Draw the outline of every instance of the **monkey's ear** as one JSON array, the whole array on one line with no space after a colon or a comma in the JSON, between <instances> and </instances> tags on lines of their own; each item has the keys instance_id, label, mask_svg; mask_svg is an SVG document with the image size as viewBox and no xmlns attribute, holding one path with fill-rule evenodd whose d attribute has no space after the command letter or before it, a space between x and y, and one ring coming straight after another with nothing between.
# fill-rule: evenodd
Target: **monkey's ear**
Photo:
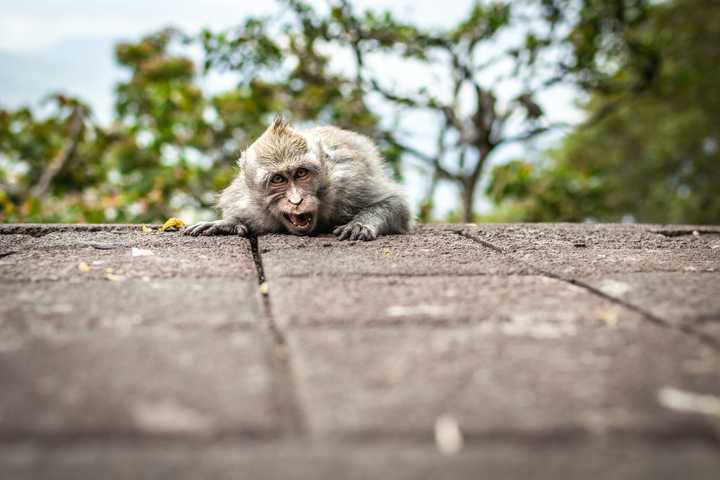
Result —
<instances>
[{"instance_id":1,"label":"monkey's ear","mask_svg":"<svg viewBox=\"0 0 720 480\"><path fill-rule=\"evenodd\" d=\"M324 167L326 161L330 158L330 154L322 140L318 139L316 142L316 149L318 157L320 161L321 166Z\"/></svg>"}]
</instances>

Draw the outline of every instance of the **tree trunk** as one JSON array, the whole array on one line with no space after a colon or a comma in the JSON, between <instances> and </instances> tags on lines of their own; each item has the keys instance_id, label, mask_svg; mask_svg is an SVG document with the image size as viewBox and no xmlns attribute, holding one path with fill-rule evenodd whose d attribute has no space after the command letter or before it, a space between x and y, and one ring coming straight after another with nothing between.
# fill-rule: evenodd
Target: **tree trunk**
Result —
<instances>
[{"instance_id":1,"label":"tree trunk","mask_svg":"<svg viewBox=\"0 0 720 480\"><path fill-rule=\"evenodd\" d=\"M464 223L472 223L474 220L474 199L475 195L476 179L471 177L469 177L464 179L461 189L462 218Z\"/></svg>"},{"instance_id":2,"label":"tree trunk","mask_svg":"<svg viewBox=\"0 0 720 480\"><path fill-rule=\"evenodd\" d=\"M54 179L75 154L83 132L83 116L81 107L76 106L71 114L70 123L70 135L69 142L66 147L59 152L50 162L38 181L30 190L30 195L37 198L42 199L48 194L51 184Z\"/></svg>"}]
</instances>

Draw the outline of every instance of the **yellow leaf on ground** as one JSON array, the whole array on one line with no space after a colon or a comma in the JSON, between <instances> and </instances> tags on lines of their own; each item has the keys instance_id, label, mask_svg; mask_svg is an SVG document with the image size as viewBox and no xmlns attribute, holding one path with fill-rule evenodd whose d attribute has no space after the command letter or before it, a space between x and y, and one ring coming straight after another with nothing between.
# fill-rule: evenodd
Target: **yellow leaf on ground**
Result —
<instances>
[{"instance_id":1,"label":"yellow leaf on ground","mask_svg":"<svg viewBox=\"0 0 720 480\"><path fill-rule=\"evenodd\" d=\"M160 232L179 230L186 226L185 222L178 218L174 217L168 219L159 230Z\"/></svg>"},{"instance_id":2,"label":"yellow leaf on ground","mask_svg":"<svg viewBox=\"0 0 720 480\"><path fill-rule=\"evenodd\" d=\"M154 231L154 230L146 225L142 225L141 229L142 233L153 233Z\"/></svg>"},{"instance_id":3,"label":"yellow leaf on ground","mask_svg":"<svg viewBox=\"0 0 720 480\"><path fill-rule=\"evenodd\" d=\"M90 271L92 269L91 268L86 262L82 261L78 264L78 268L80 272L86 273Z\"/></svg>"}]
</instances>

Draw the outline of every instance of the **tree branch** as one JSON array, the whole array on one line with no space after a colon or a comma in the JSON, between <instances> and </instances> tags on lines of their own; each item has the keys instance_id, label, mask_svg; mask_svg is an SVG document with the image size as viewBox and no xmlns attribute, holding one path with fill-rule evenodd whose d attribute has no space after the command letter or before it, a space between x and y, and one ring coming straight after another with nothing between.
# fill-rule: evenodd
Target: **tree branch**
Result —
<instances>
[{"instance_id":1,"label":"tree branch","mask_svg":"<svg viewBox=\"0 0 720 480\"><path fill-rule=\"evenodd\" d=\"M66 148L60 151L50 163L34 186L29 190L29 195L41 199L47 195L50 185L54 179L75 154L82 135L83 117L81 106L76 105L73 110L70 116L70 141Z\"/></svg>"}]
</instances>

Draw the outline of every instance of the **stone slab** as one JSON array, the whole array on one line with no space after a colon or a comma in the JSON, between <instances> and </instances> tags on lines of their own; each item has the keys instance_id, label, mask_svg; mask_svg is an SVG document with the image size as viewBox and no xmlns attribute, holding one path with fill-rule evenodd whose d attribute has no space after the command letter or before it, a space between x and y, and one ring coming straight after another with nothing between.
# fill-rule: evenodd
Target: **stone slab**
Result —
<instances>
[{"instance_id":1,"label":"stone slab","mask_svg":"<svg viewBox=\"0 0 720 480\"><path fill-rule=\"evenodd\" d=\"M255 269L248 239L236 237L188 237L176 232L157 234L145 234L137 230L65 231L50 231L35 237L27 235L13 236L17 242L5 242L2 247L16 252L11 255L0 257L0 281L78 281L82 279L99 279L107 277L107 269L112 269L113 274L131 278L172 278L176 277L203 278L255 278ZM153 255L133 256L132 247L150 251ZM92 268L84 273L78 270L79 262L84 262ZM1 240L8 235L0 235Z\"/></svg>"},{"instance_id":2,"label":"stone slab","mask_svg":"<svg viewBox=\"0 0 720 480\"><path fill-rule=\"evenodd\" d=\"M586 279L587 283L609 295L640 307L673 324L685 326L714 338L720 346L720 273L705 273L695 272L673 273L648 273L618 274Z\"/></svg>"},{"instance_id":3,"label":"stone slab","mask_svg":"<svg viewBox=\"0 0 720 480\"><path fill-rule=\"evenodd\" d=\"M621 316L637 318L621 308L579 287L555 279L538 276L506 276L484 275L454 276L391 276L338 278L323 276L303 278L291 277L270 278L269 284L274 314L280 325L301 326L329 325L352 328L363 326L392 325L396 324L445 326L450 325L496 322L508 328L531 329L537 337L562 335L565 330L575 330L578 323L604 322Z\"/></svg>"},{"instance_id":4,"label":"stone slab","mask_svg":"<svg viewBox=\"0 0 720 480\"><path fill-rule=\"evenodd\" d=\"M720 229L714 228L663 226L556 224L520 224L516 225L486 225L468 226L463 230L467 235L500 248L512 258L546 271L566 277L586 277L617 273L652 272L720 272ZM696 236L691 233L700 231L705 232Z\"/></svg>"},{"instance_id":5,"label":"stone slab","mask_svg":"<svg viewBox=\"0 0 720 480\"><path fill-rule=\"evenodd\" d=\"M560 329L551 316L533 318L523 322L490 321L471 326L449 328L389 327L365 329L341 328L290 329L288 336L301 402L307 409L309 431L321 437L362 437L375 434L431 436L436 419L445 414L456 416L463 431L482 438L503 438L509 436L536 436L550 440L572 434L632 433L665 438L702 437L717 438L720 417L692 403L703 395L720 402L720 353L692 339L620 314L611 324L599 321L573 322ZM581 304L566 309L585 309Z\"/></svg>"},{"instance_id":6,"label":"stone slab","mask_svg":"<svg viewBox=\"0 0 720 480\"><path fill-rule=\"evenodd\" d=\"M372 242L357 242L339 241L333 236L309 237L297 237L285 235L269 235L259 239L261 252L267 277L326 275L457 275L480 274L523 274L530 270L525 266L511 261L497 253L444 227L428 226L418 226L412 234L383 236Z\"/></svg>"},{"instance_id":7,"label":"stone slab","mask_svg":"<svg viewBox=\"0 0 720 480\"><path fill-rule=\"evenodd\" d=\"M715 480L720 469L720 456L715 448L700 444L678 445L652 445L626 441L523 446L507 444L470 447L453 456L440 455L432 446L418 446L379 442L369 445L347 445L300 442L250 445L232 443L202 447L190 445L148 445L135 447L127 445L78 445L59 448L46 448L30 445L0 446L0 477L16 480L92 480L100 478L110 480L132 480L143 478L178 480L251 478L261 480L293 478L299 480L334 479L363 480L390 479L446 479L503 478L548 480L567 479L637 479L670 480L685 478L700 480Z\"/></svg>"},{"instance_id":8,"label":"stone slab","mask_svg":"<svg viewBox=\"0 0 720 480\"><path fill-rule=\"evenodd\" d=\"M272 382L261 340L256 333L243 331L218 334L190 334L174 331L167 331L160 334L94 335L79 336L68 339L32 340L15 349L0 352L0 437L6 440L28 438L120 437L135 436L145 438L175 436L203 437L228 434L253 437L275 433L280 422L273 406Z\"/></svg>"},{"instance_id":9,"label":"stone slab","mask_svg":"<svg viewBox=\"0 0 720 480\"><path fill-rule=\"evenodd\" d=\"M92 280L79 282L15 283L0 283L0 351L35 338L62 338L75 335L140 332L173 330L198 331L224 330L257 326L260 320L259 297L256 282L249 280L221 279L187 280L177 279L159 279L138 280L133 279L125 281Z\"/></svg>"},{"instance_id":10,"label":"stone slab","mask_svg":"<svg viewBox=\"0 0 720 480\"><path fill-rule=\"evenodd\" d=\"M572 249L577 248L626 249L655 249L720 248L720 226L629 224L590 224L568 223L517 223L515 224L479 224L447 226L481 238L511 252L520 249Z\"/></svg>"}]
</instances>

